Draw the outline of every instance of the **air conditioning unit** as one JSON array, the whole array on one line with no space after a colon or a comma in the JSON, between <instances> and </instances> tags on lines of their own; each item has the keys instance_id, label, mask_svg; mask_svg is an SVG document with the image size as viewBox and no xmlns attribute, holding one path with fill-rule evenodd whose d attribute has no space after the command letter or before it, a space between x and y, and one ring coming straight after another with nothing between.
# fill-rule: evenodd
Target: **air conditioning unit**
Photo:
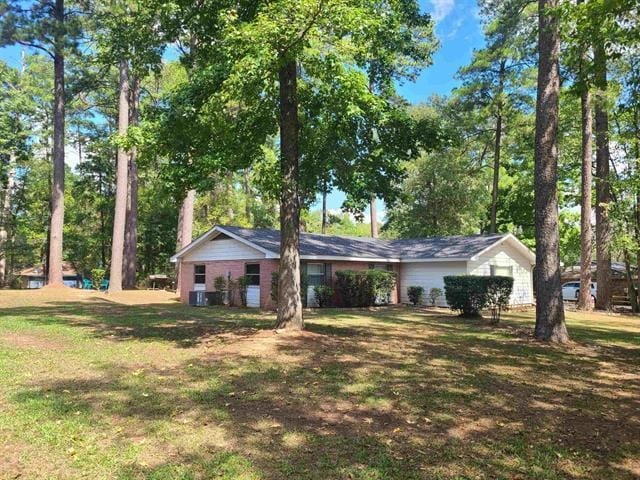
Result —
<instances>
[{"instance_id":1,"label":"air conditioning unit","mask_svg":"<svg viewBox=\"0 0 640 480\"><path fill-rule=\"evenodd\" d=\"M189 291L189 306L207 306L206 292L204 291Z\"/></svg>"}]
</instances>

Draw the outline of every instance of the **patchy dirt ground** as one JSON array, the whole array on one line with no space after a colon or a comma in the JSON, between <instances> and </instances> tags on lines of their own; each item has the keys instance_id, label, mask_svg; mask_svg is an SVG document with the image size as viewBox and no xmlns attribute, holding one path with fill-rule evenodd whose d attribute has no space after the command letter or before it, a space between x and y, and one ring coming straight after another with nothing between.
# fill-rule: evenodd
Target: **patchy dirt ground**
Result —
<instances>
[{"instance_id":1,"label":"patchy dirt ground","mask_svg":"<svg viewBox=\"0 0 640 480\"><path fill-rule=\"evenodd\" d=\"M297 334L273 332L273 315L250 310L184 307L170 293L155 291L125 292L117 295L66 289L0 293L0 478L94 478L361 479L404 478L481 479L640 478L640 321L637 317L569 314L569 329L574 341L569 347L544 346L531 338L532 312L513 313L498 327L462 320L445 312L396 308L367 311L330 310L306 313L307 331Z\"/></svg>"}]
</instances>

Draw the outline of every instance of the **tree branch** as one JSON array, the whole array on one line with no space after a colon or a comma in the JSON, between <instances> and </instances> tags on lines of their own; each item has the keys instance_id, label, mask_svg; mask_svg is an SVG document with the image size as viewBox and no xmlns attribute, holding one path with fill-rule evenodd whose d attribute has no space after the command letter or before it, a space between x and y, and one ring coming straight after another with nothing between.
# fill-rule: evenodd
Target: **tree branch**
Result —
<instances>
[{"instance_id":1,"label":"tree branch","mask_svg":"<svg viewBox=\"0 0 640 480\"><path fill-rule=\"evenodd\" d=\"M17 43L21 45L40 50L46 53L52 60L55 58L54 54L44 47L40 45L22 40L16 40L16 44Z\"/></svg>"}]
</instances>

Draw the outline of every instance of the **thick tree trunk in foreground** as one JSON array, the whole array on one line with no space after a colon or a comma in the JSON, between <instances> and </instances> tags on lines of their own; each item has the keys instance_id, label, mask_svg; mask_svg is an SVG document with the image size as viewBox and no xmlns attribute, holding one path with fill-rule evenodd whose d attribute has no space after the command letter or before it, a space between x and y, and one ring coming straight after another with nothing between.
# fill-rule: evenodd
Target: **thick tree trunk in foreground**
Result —
<instances>
[{"instance_id":1,"label":"thick tree trunk in foreground","mask_svg":"<svg viewBox=\"0 0 640 480\"><path fill-rule=\"evenodd\" d=\"M11 216L12 197L15 178L15 155L12 151L9 156L9 160L6 187L3 193L2 202L0 205L0 288L5 287L8 281L7 266L7 254L6 249L9 236L8 233L8 226Z\"/></svg>"},{"instance_id":2,"label":"thick tree trunk in foreground","mask_svg":"<svg viewBox=\"0 0 640 480\"><path fill-rule=\"evenodd\" d=\"M536 291L537 293L535 337L541 340L564 343L570 340L565 326L560 274L557 184L557 164L558 158L557 139L560 83L559 70L560 35L558 18L548 13L547 9L557 7L558 0L539 0L539 52L538 85L536 111L535 158Z\"/></svg>"},{"instance_id":3,"label":"thick tree trunk in foreground","mask_svg":"<svg viewBox=\"0 0 640 480\"><path fill-rule=\"evenodd\" d=\"M490 225L490 233L496 233L497 229L497 210L500 166L501 156L501 149L503 125L503 116L502 112L503 108L501 97L504 89L504 81L506 66L506 61L502 60L500 64L499 77L497 111L494 152L493 178L491 212Z\"/></svg>"},{"instance_id":4,"label":"thick tree trunk in foreground","mask_svg":"<svg viewBox=\"0 0 640 480\"><path fill-rule=\"evenodd\" d=\"M592 119L591 96L586 81L581 94L582 164L582 169L581 181L582 185L581 196L581 253L580 286L577 309L588 311L592 310L591 287L592 237L591 217L592 213L591 203L592 191Z\"/></svg>"},{"instance_id":5,"label":"thick tree trunk in foreground","mask_svg":"<svg viewBox=\"0 0 640 480\"><path fill-rule=\"evenodd\" d=\"M129 153L119 146L117 155L115 206L113 225L112 250L110 271L109 292L117 292L122 290L123 252L124 245L126 216L129 160ZM122 136L126 135L129 121L129 95L128 64L126 60L121 60L119 67L120 72L119 87L118 128L118 134Z\"/></svg>"},{"instance_id":6,"label":"thick tree trunk in foreground","mask_svg":"<svg viewBox=\"0 0 640 480\"><path fill-rule=\"evenodd\" d=\"M131 151L129 156L128 175L128 184L125 232L123 277L123 288L128 289L136 289L137 258L137 228L138 206L138 184L137 151L135 147ZM137 78L133 78L130 90L130 112L129 119L130 125L134 125L138 123L139 102L139 82Z\"/></svg>"},{"instance_id":7,"label":"thick tree trunk in foreground","mask_svg":"<svg viewBox=\"0 0 640 480\"><path fill-rule=\"evenodd\" d=\"M609 121L606 96L607 92L607 63L605 47L600 40L594 48L594 64L595 84L598 91L595 103L596 159L596 247L597 269L596 276L597 284L596 307L603 310L611 310L611 253L612 233L608 210L611 199L609 180L610 164L609 137Z\"/></svg>"},{"instance_id":8,"label":"thick tree trunk in foreground","mask_svg":"<svg viewBox=\"0 0 640 480\"><path fill-rule=\"evenodd\" d=\"M64 76L64 35L62 27L64 23L64 0L56 0L54 11L55 20L58 27L54 40L54 108L53 131L53 180L51 192L51 214L49 230L50 239L48 256L49 260L47 275L47 284L54 287L63 286L63 272L62 268L63 254L64 199L65 163L64 141L65 135L65 99Z\"/></svg>"},{"instance_id":9,"label":"thick tree trunk in foreground","mask_svg":"<svg viewBox=\"0 0 640 480\"><path fill-rule=\"evenodd\" d=\"M376 197L372 196L370 200L370 209L371 231L371 238L378 238L378 234L377 211L377 204Z\"/></svg>"},{"instance_id":10,"label":"thick tree trunk in foreground","mask_svg":"<svg viewBox=\"0 0 640 480\"><path fill-rule=\"evenodd\" d=\"M280 199L280 231L281 237L279 278L278 289L277 328L284 329L300 330L304 328L300 286L300 265L299 244L300 222L300 203L298 186L299 180L298 136L299 131L297 104L297 67L296 62L292 60L281 66L279 73L280 101L280 139L281 157L280 161L282 188Z\"/></svg>"},{"instance_id":11,"label":"thick tree trunk in foreground","mask_svg":"<svg viewBox=\"0 0 640 480\"><path fill-rule=\"evenodd\" d=\"M177 234L176 252L190 244L192 240L193 230L193 225L194 209L196 194L196 190L189 190L182 201L179 212ZM181 264L179 260L176 264L176 291L180 291Z\"/></svg>"},{"instance_id":12,"label":"thick tree trunk in foreground","mask_svg":"<svg viewBox=\"0 0 640 480\"><path fill-rule=\"evenodd\" d=\"M636 159L636 175L640 177L640 122L638 116L638 107L634 111L634 130L635 134L634 139L634 155ZM635 210L635 232L637 245L640 245L640 185L637 185L636 189ZM636 277L638 297L636 303L640 305L640 248L636 253L636 269L637 277Z\"/></svg>"}]
</instances>

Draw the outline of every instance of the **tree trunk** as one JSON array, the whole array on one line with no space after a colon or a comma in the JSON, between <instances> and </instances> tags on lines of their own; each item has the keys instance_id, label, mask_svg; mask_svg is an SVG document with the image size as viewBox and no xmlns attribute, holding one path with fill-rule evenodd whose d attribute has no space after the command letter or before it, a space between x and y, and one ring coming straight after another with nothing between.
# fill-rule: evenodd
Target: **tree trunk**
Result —
<instances>
[{"instance_id":1,"label":"tree trunk","mask_svg":"<svg viewBox=\"0 0 640 480\"><path fill-rule=\"evenodd\" d=\"M250 177L250 169L246 168L243 172L242 179L243 184L243 188L245 208L245 213L246 219L249 223L253 223L252 212L251 205L252 207L252 197Z\"/></svg>"},{"instance_id":2,"label":"tree trunk","mask_svg":"<svg viewBox=\"0 0 640 480\"><path fill-rule=\"evenodd\" d=\"M535 189L536 289L537 294L535 335L539 340L564 343L570 339L565 324L560 275L557 185L557 164L558 160L557 137L559 114L559 93L560 89L559 62L560 43L559 20L554 13L550 14L546 10L556 8L558 0L538 0L539 26L539 58L535 142Z\"/></svg>"},{"instance_id":3,"label":"tree trunk","mask_svg":"<svg viewBox=\"0 0 640 480\"><path fill-rule=\"evenodd\" d=\"M183 199L179 213L176 251L178 251L190 244L192 240L194 208L196 194L196 190L189 190ZM180 291L181 264L179 260L176 264L176 291Z\"/></svg>"},{"instance_id":4,"label":"tree trunk","mask_svg":"<svg viewBox=\"0 0 640 480\"><path fill-rule=\"evenodd\" d=\"M322 218L321 233L326 235L327 231L327 192L326 185L325 183L325 188L323 189L322 196Z\"/></svg>"},{"instance_id":5,"label":"tree trunk","mask_svg":"<svg viewBox=\"0 0 640 480\"><path fill-rule=\"evenodd\" d=\"M297 69L296 60L291 60L281 66L279 73L280 140L281 156L280 160L282 188L280 198L280 233L281 237L278 293L277 328L284 329L300 330L304 328L300 286L300 265L299 244L300 220L299 175L298 140Z\"/></svg>"},{"instance_id":6,"label":"tree trunk","mask_svg":"<svg viewBox=\"0 0 640 480\"><path fill-rule=\"evenodd\" d=\"M370 210L371 232L371 238L378 238L378 234L377 211L377 204L375 196L371 196L370 203Z\"/></svg>"},{"instance_id":7,"label":"tree trunk","mask_svg":"<svg viewBox=\"0 0 640 480\"><path fill-rule=\"evenodd\" d=\"M609 180L610 162L609 139L609 121L607 107L607 63L605 47L602 41L598 41L594 49L594 64L595 84L598 89L595 104L596 158L596 231L597 285L596 308L604 310L611 310L611 254L612 234L608 210L611 199Z\"/></svg>"},{"instance_id":8,"label":"tree trunk","mask_svg":"<svg viewBox=\"0 0 640 480\"><path fill-rule=\"evenodd\" d=\"M504 88L504 81L506 65L506 61L502 60L500 64L499 77L499 83L497 95L498 99L497 104L497 112L495 136L493 175L492 196L490 226L490 233L496 233L497 229L497 212L498 196L501 150L501 145L503 125L503 114L502 95Z\"/></svg>"},{"instance_id":9,"label":"tree trunk","mask_svg":"<svg viewBox=\"0 0 640 480\"><path fill-rule=\"evenodd\" d=\"M124 253L123 280L123 288L128 289L132 289L136 288L137 261L137 228L138 206L138 181L137 158L137 150L134 146L129 154L128 177L128 183ZM130 125L136 125L138 122L139 108L139 80L134 77L130 89L130 112L129 119Z\"/></svg>"},{"instance_id":10,"label":"tree trunk","mask_svg":"<svg viewBox=\"0 0 640 480\"><path fill-rule=\"evenodd\" d=\"M127 197L129 158L128 152L119 146L117 154L115 208L113 223L112 249L109 284L109 292L117 292L122 290L123 253L127 204ZM128 129L129 115L129 95L128 64L127 60L121 60L119 66L119 95L118 118L118 134L122 136L126 135Z\"/></svg>"},{"instance_id":11,"label":"tree trunk","mask_svg":"<svg viewBox=\"0 0 640 480\"><path fill-rule=\"evenodd\" d=\"M0 207L0 289L8 284L7 260L7 248L9 227L8 227L11 216L12 197L15 177L15 155L13 151L9 155L9 159L6 186Z\"/></svg>"},{"instance_id":12,"label":"tree trunk","mask_svg":"<svg viewBox=\"0 0 640 480\"><path fill-rule=\"evenodd\" d=\"M582 139L581 192L581 253L580 286L577 309L587 311L592 310L593 306L591 291L592 234L591 220L592 216L592 124L592 115L591 96L585 73L587 57L585 48L581 59L580 74L583 83L581 94L581 135Z\"/></svg>"},{"instance_id":13,"label":"tree trunk","mask_svg":"<svg viewBox=\"0 0 640 480\"><path fill-rule=\"evenodd\" d=\"M54 10L55 22L57 26L54 41L54 111L53 134L53 181L51 193L51 212L49 232L50 237L48 257L49 261L47 274L49 286L58 287L63 286L63 271L62 267L63 257L64 196L65 166L64 140L65 136L65 99L64 76L64 35L63 31L64 17L64 0L56 0Z\"/></svg>"},{"instance_id":14,"label":"tree trunk","mask_svg":"<svg viewBox=\"0 0 640 480\"><path fill-rule=\"evenodd\" d=\"M636 185L635 217L634 228L636 244L639 248L636 252L636 294L637 292L636 305L640 305L640 185ZM633 111L633 120L634 140L633 144L634 148L634 157L636 157L635 170L636 178L640 178L640 122L638 116L639 107L636 106Z\"/></svg>"},{"instance_id":15,"label":"tree trunk","mask_svg":"<svg viewBox=\"0 0 640 480\"><path fill-rule=\"evenodd\" d=\"M639 313L638 298L638 290L635 285L633 279L631 268L630 254L625 247L623 250L623 255L625 266L625 270L627 281L628 296L632 313Z\"/></svg>"}]
</instances>

